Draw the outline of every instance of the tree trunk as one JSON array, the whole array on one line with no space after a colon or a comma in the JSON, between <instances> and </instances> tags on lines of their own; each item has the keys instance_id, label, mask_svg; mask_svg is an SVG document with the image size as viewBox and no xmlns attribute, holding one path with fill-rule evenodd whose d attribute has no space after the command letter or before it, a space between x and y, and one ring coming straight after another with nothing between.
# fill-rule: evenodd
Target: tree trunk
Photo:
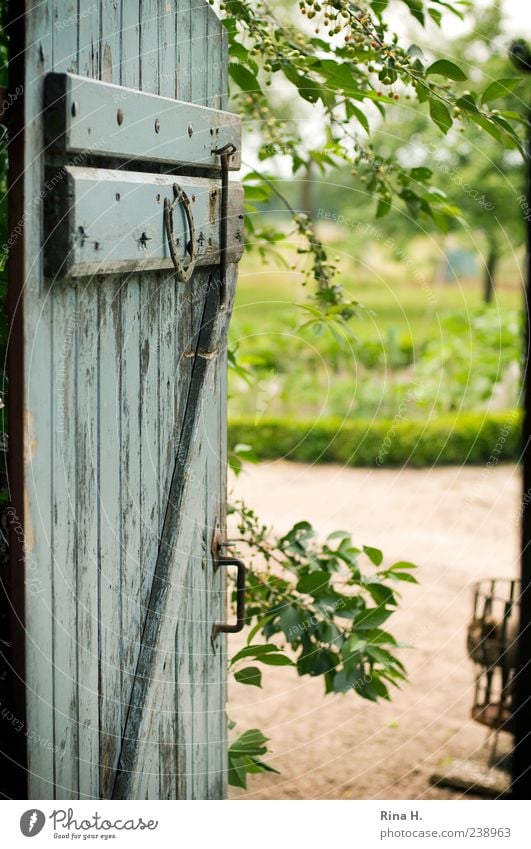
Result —
<instances>
[{"instance_id":1,"label":"tree trunk","mask_svg":"<svg viewBox=\"0 0 531 849\"><path fill-rule=\"evenodd\" d=\"M314 204L313 181L312 167L310 162L306 168L304 176L301 180L300 189L300 197L301 211L307 214L312 222L315 217Z\"/></svg>"},{"instance_id":2,"label":"tree trunk","mask_svg":"<svg viewBox=\"0 0 531 849\"><path fill-rule=\"evenodd\" d=\"M484 302L487 304L492 302L495 286L495 277L499 256L496 250L491 246L488 253L485 269L484 282L484 287L483 291L484 295Z\"/></svg>"}]
</instances>

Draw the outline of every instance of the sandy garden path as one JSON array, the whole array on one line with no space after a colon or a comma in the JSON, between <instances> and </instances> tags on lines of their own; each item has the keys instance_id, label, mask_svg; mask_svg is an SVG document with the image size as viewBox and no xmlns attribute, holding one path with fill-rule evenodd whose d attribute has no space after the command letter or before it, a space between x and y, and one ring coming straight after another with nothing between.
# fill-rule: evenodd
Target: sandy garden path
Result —
<instances>
[{"instance_id":1,"label":"sandy garden path","mask_svg":"<svg viewBox=\"0 0 531 849\"><path fill-rule=\"evenodd\" d=\"M468 467L425 470L360 470L328 466L307 466L280 461L249 468L231 484L232 493L255 508L261 518L282 531L301 518L309 519L323 536L337 528L351 530L357 543L381 547L388 563L403 559L418 563L420 586L404 585L401 610L390 620L389 628L399 639L415 646L403 655L411 680L389 703L374 705L352 694L324 696L320 679L300 678L290 669L265 668L263 690L238 684L231 686L228 713L242 731L256 726L270 737L271 762L282 774L253 776L246 791L231 791L235 798L455 798L455 793L429 785L429 776L443 757L467 755L484 742L486 731L469 719L474 671L465 653L465 628L470 614L472 582L481 577L514 576L517 572L519 473L512 465L489 469Z\"/></svg>"}]
</instances>

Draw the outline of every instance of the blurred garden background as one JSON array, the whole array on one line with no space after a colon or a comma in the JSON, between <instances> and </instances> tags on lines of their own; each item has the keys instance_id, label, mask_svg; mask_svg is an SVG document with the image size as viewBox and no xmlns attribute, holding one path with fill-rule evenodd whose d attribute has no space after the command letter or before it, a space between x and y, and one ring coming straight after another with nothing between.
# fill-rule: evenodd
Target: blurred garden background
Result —
<instances>
[{"instance_id":1,"label":"blurred garden background","mask_svg":"<svg viewBox=\"0 0 531 849\"><path fill-rule=\"evenodd\" d=\"M506 413L519 407L523 295L524 177L522 153L506 148L480 125L454 126L446 136L407 99L382 123L374 119L370 137L361 140L354 164L338 166L332 154L312 151L293 173L260 185L254 171L248 181L248 253L242 267L230 339L236 360L230 376L231 444L250 445L259 458L283 457L310 462L335 461L355 466L487 462ZM434 26L423 34L422 46L429 51L435 31L439 53L461 64L471 81L504 81L484 96L495 111L525 119L527 81L519 81L508 55L507 7L497 2L473 4L454 37L442 41ZM310 215L317 239L340 270L338 277L344 290L358 305L348 324L322 320L309 299L313 291L305 274L307 258L300 233L292 228L292 211ZM410 181L396 198L374 193L376 176L392 174L397 162L409 169ZM310 114L298 114L282 90L273 91L275 109L311 132L320 133ZM271 112L249 123L248 145L261 153L261 132ZM508 460L517 456L518 428L513 427L505 442L502 456ZM432 202L441 192L441 214L424 215L425 187ZM411 39L418 35L412 22L407 24ZM282 157L277 157L278 169L282 175Z\"/></svg>"},{"instance_id":2,"label":"blurred garden background","mask_svg":"<svg viewBox=\"0 0 531 849\"><path fill-rule=\"evenodd\" d=\"M235 100L246 116L247 252L241 266L230 336L229 400L230 498L252 506L267 526L282 534L305 517L321 540L341 527L360 544L376 546L384 561L414 561L418 583L404 582L391 624L408 680L387 694L361 693L365 699L345 697L335 679L323 689L314 678L326 669L305 670L300 661L326 644L332 668L337 662L334 641L320 643L319 624L294 668L269 669L257 687L230 686L229 715L239 729L258 723L271 766L280 770L237 782L237 798L457 798L463 794L437 778L455 758L471 758L483 775L486 733L469 715L474 696L474 670L464 646L474 581L487 577L515 578L518 572L519 476L523 335L527 312L523 275L526 209L524 161L520 144L500 135L510 124L523 140L531 91L509 56L509 45L531 29L520 2L477 2L424 5L406 2L410 15L400 15L401 3L370 3L387 13L413 68L436 59L436 72L448 74L441 93L456 91L454 105L441 109L416 85L418 104L395 72L393 62L366 64L377 96L387 98L385 121L373 102L351 100L346 109L351 154L344 156L345 139L327 112L326 120L273 73L266 99L258 98L248 80L234 73L242 88ZM294 5L291 17L305 34L329 7L313 1L299 5L309 24L301 23ZM290 635L281 620L271 632L290 655ZM345 668L371 640L367 636L356 644ZM245 557L257 552L243 544Z\"/></svg>"}]
</instances>

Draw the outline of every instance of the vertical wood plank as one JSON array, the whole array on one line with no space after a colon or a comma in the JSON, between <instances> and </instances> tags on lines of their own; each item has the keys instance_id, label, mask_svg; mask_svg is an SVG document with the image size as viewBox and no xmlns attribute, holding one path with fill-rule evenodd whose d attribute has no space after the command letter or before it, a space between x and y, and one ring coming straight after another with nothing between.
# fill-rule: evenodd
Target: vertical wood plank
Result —
<instances>
[{"instance_id":1,"label":"vertical wood plank","mask_svg":"<svg viewBox=\"0 0 531 849\"><path fill-rule=\"evenodd\" d=\"M53 543L52 508L53 479L52 450L53 421L51 415L37 417L37 411L49 409L53 388L53 345L50 300L42 291L40 254L41 244L41 205L26 207L27 199L39 197L44 179L42 122L40 118L42 103L42 74L52 68L53 1L34 0L27 5L24 117L25 121L24 154L27 167L23 176L24 204L28 211L24 232L25 268L23 295L24 303L24 335L33 342L30 350L25 344L23 368L27 409L22 425L25 461L24 472L25 501L24 516L15 518L22 520L24 532L26 637L25 643L26 715L28 763L28 793L31 798L50 799L54 797L55 744L54 729L53 650L53 560L51 553Z\"/></svg>"},{"instance_id":2,"label":"vertical wood plank","mask_svg":"<svg viewBox=\"0 0 531 849\"><path fill-rule=\"evenodd\" d=\"M121 448L120 452L122 520L121 530L122 568L121 600L122 632L122 678L121 687L122 715L125 711L131 694L134 672L138 655L141 627L145 614L145 604L140 595L142 576L142 564L140 560L141 535L140 492L141 483L140 468L140 420L138 408L138 400L140 392L140 297L138 276L134 275L124 279L122 286L122 327L123 341L121 367Z\"/></svg>"},{"instance_id":3,"label":"vertical wood plank","mask_svg":"<svg viewBox=\"0 0 531 849\"><path fill-rule=\"evenodd\" d=\"M122 287L120 278L111 278L93 290L98 302L98 419L99 475L98 512L99 544L98 561L100 604L100 766L101 795L106 798L110 797L121 741L122 719L121 691L122 687L122 550L121 544L123 511L121 502L122 488L120 458L121 448L121 415L123 330L122 319ZM101 13L101 27L102 39L99 51L101 59L101 78L116 84L120 82L121 12L119 0L102 0Z\"/></svg>"},{"instance_id":4,"label":"vertical wood plank","mask_svg":"<svg viewBox=\"0 0 531 849\"><path fill-rule=\"evenodd\" d=\"M98 320L97 281L85 281L78 289L76 324L77 328L77 424L75 438L78 474L77 505L78 529L77 544L78 580L77 587L78 647L78 693L79 789L81 798L98 798L100 790L100 731L99 694L101 607L100 598L98 512L99 475L98 458L99 443L98 438Z\"/></svg>"},{"instance_id":5,"label":"vertical wood plank","mask_svg":"<svg viewBox=\"0 0 531 849\"><path fill-rule=\"evenodd\" d=\"M55 743L58 755L56 763L56 799L77 798L79 790L78 693L77 649L78 633L77 606L78 602L77 551L77 460L75 442L77 420L76 367L77 341L75 291L56 283L52 291L54 300L53 337L53 400L55 411L53 438L53 585L54 653L53 663Z\"/></svg>"},{"instance_id":6,"label":"vertical wood plank","mask_svg":"<svg viewBox=\"0 0 531 849\"><path fill-rule=\"evenodd\" d=\"M121 63L122 21L122 5L120 0L102 0L101 15L101 32L102 36L100 48L101 56L101 77L103 81L119 85L121 81L120 67Z\"/></svg>"},{"instance_id":7,"label":"vertical wood plank","mask_svg":"<svg viewBox=\"0 0 531 849\"><path fill-rule=\"evenodd\" d=\"M221 63L222 32L220 26L219 20L213 8L206 6L207 24L206 53L206 65L205 69L206 85L206 105L211 108L221 109L221 92L220 85Z\"/></svg>"},{"instance_id":8,"label":"vertical wood plank","mask_svg":"<svg viewBox=\"0 0 531 849\"><path fill-rule=\"evenodd\" d=\"M53 438L53 461L54 475L53 498L53 550L54 572L53 582L54 634L54 713L55 737L58 754L56 765L56 799L78 798L79 794L79 711L78 688L78 559L77 492L78 488L76 439L77 425L77 383L76 366L78 351L77 328L77 290L70 285L55 281L50 291L53 320L53 400L55 411ZM54 71L77 70L77 4L71 0L55 0L52 38Z\"/></svg>"},{"instance_id":9,"label":"vertical wood plank","mask_svg":"<svg viewBox=\"0 0 531 849\"><path fill-rule=\"evenodd\" d=\"M179 610L179 618L175 636L175 677L174 704L176 717L177 739L177 798L182 800L192 798L191 780L192 760L191 740L192 730L191 671L191 657L190 650L191 642L190 609L191 599L189 589L186 585L181 585L180 590L182 601Z\"/></svg>"},{"instance_id":10,"label":"vertical wood plank","mask_svg":"<svg viewBox=\"0 0 531 849\"><path fill-rule=\"evenodd\" d=\"M219 82L220 108L224 110L228 110L228 34L224 27L221 28L220 51L220 65Z\"/></svg>"},{"instance_id":11,"label":"vertical wood plank","mask_svg":"<svg viewBox=\"0 0 531 849\"><path fill-rule=\"evenodd\" d=\"M201 105L206 105L207 95L207 76L208 72L207 51L207 34L208 4L195 0L190 0L192 5L191 28L191 102Z\"/></svg>"},{"instance_id":12,"label":"vertical wood plank","mask_svg":"<svg viewBox=\"0 0 531 849\"><path fill-rule=\"evenodd\" d=\"M122 326L121 392L121 449L120 453L122 517L121 533L122 567L121 603L122 651L121 668L122 734L124 729L125 714L131 694L138 655L142 624L145 617L145 594L140 591L145 585L141 555L141 533L142 515L141 497L142 485L140 452L142 411L139 407L141 360L141 301L140 288L142 279L137 273L121 278ZM122 85L132 88L140 88L140 0L122 0L122 27L120 76Z\"/></svg>"},{"instance_id":13,"label":"vertical wood plank","mask_svg":"<svg viewBox=\"0 0 531 849\"><path fill-rule=\"evenodd\" d=\"M159 344L159 468L160 472L159 487L159 517L162 525L169 494L169 489L175 458L175 445L176 407L179 370L175 366L176 346L180 343L176 337L180 307L177 288L186 289L175 280L173 273L162 272L160 276L159 303L160 321ZM162 648L167 654L163 667L162 696L158 734L160 739L159 784L159 798L176 798L177 751L176 742L177 731L174 704L175 668L174 638ZM167 97L174 97L176 86L176 59L177 55L174 8L164 0L159 0L158 34L160 66L159 93Z\"/></svg>"},{"instance_id":14,"label":"vertical wood plank","mask_svg":"<svg viewBox=\"0 0 531 849\"><path fill-rule=\"evenodd\" d=\"M140 15L139 0L121 0L122 31L121 36L122 47L121 54L121 85L136 89L140 88Z\"/></svg>"},{"instance_id":15,"label":"vertical wood plank","mask_svg":"<svg viewBox=\"0 0 531 849\"><path fill-rule=\"evenodd\" d=\"M89 279L77 287L78 335L77 385L78 389L78 418L76 440L78 455L78 620L79 634L78 657L79 684L78 688L79 738L79 765L80 797L91 798L100 796L100 734L101 616L99 509L98 498L100 484L99 469L99 437L98 426L99 406L98 389L99 371L98 348L98 282ZM79 73L93 77L100 77L100 40L101 8L99 3L89 5L88 0L80 0L77 20L78 64Z\"/></svg>"},{"instance_id":16,"label":"vertical wood plank","mask_svg":"<svg viewBox=\"0 0 531 849\"><path fill-rule=\"evenodd\" d=\"M158 20L159 13L158 0L140 0L140 87L143 91L155 94L159 94L159 78L160 74L159 61Z\"/></svg>"},{"instance_id":17,"label":"vertical wood plank","mask_svg":"<svg viewBox=\"0 0 531 849\"><path fill-rule=\"evenodd\" d=\"M100 52L100 43L101 3L105 4L106 0L80 0L80 9L77 20L78 24L78 36L79 74L93 78L100 78L101 73Z\"/></svg>"},{"instance_id":18,"label":"vertical wood plank","mask_svg":"<svg viewBox=\"0 0 531 849\"><path fill-rule=\"evenodd\" d=\"M99 308L99 343L98 350L99 370L98 391L99 495L98 499L99 533L100 625L100 731L101 791L104 799L110 796L121 739L122 720L121 707L121 659L122 651L121 628L122 615L121 604L121 533L120 448L121 403L120 362L122 351L122 316L119 286L117 282L106 281L98 290Z\"/></svg>"},{"instance_id":19,"label":"vertical wood plank","mask_svg":"<svg viewBox=\"0 0 531 849\"><path fill-rule=\"evenodd\" d=\"M176 98L185 101L191 101L191 62L192 52L191 48L192 26L192 11L191 6L196 0L177 0L176 23L177 60Z\"/></svg>"},{"instance_id":20,"label":"vertical wood plank","mask_svg":"<svg viewBox=\"0 0 531 849\"><path fill-rule=\"evenodd\" d=\"M142 573L141 598L146 606L149 595L159 542L160 514L159 483L160 479L159 366L159 351L160 330L159 291L161 279L158 273L143 273L139 275L140 285L140 393L139 397L141 477L140 503L141 513L141 536L140 557ZM140 84L143 91L157 94L159 89L158 48L158 0L140 0Z\"/></svg>"}]
</instances>

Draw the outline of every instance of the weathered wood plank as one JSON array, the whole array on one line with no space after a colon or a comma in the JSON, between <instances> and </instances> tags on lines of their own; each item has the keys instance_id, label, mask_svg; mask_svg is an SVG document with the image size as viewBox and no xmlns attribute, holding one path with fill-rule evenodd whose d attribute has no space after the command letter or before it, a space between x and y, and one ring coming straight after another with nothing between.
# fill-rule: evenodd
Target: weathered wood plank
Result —
<instances>
[{"instance_id":1,"label":"weathered wood plank","mask_svg":"<svg viewBox=\"0 0 531 849\"><path fill-rule=\"evenodd\" d=\"M76 314L73 318L76 326L77 348L76 366L77 412L75 443L77 455L77 587L77 634L78 692L79 788L80 798L92 798L99 793L99 637L101 616L98 573L98 492L99 488L98 465L98 329L97 285L92 281L77 290Z\"/></svg>"},{"instance_id":2,"label":"weathered wood plank","mask_svg":"<svg viewBox=\"0 0 531 849\"><path fill-rule=\"evenodd\" d=\"M120 86L121 78L120 68L121 64L121 55L122 11L120 0L102 0L101 17L101 30L102 36L100 48L101 56L101 81Z\"/></svg>"},{"instance_id":3,"label":"weathered wood plank","mask_svg":"<svg viewBox=\"0 0 531 849\"><path fill-rule=\"evenodd\" d=\"M78 541L77 546L78 568L78 615L79 783L80 798L91 798L100 794L100 729L101 721L99 699L101 665L101 603L99 569L99 511L98 498L100 482L99 473L99 443L98 420L99 409L98 386L100 364L98 357L98 286L88 280L77 292L77 309L78 351L76 380L78 413L75 446L78 468ZM99 36L102 11L99 4L89 6L87 0L82 0L77 9L78 72L100 75L100 49Z\"/></svg>"},{"instance_id":4,"label":"weathered wood plank","mask_svg":"<svg viewBox=\"0 0 531 849\"><path fill-rule=\"evenodd\" d=\"M69 166L61 170L57 185L47 204L47 221L45 235L45 273L51 277L62 276L76 277L98 274L113 274L141 270L174 269L164 225L164 200L174 201L175 176ZM219 263L219 234L221 211L220 181L188 177L178 177L178 186L187 194L195 227L194 248L195 262L198 267ZM243 252L243 230L240 212L242 193L241 183L230 183L227 223L227 256L230 262L239 259ZM174 237L177 241L175 252L179 260L189 260L190 229L181 203L174 208L172 215Z\"/></svg>"},{"instance_id":5,"label":"weathered wood plank","mask_svg":"<svg viewBox=\"0 0 531 849\"><path fill-rule=\"evenodd\" d=\"M141 411L139 407L141 358L140 313L140 288L142 280L139 275L133 274L122 277L122 310L123 344L121 366L121 403L122 407L121 458L122 546L122 644L123 648L121 693L122 707L122 734L124 729L127 706L130 700L139 649L142 625L145 617L145 599L141 591L143 584L143 565L141 559L141 495L142 485L140 451L141 431ZM121 84L137 89L140 82L139 47L140 43L140 22L139 0L122 0Z\"/></svg>"},{"instance_id":6,"label":"weathered wood plank","mask_svg":"<svg viewBox=\"0 0 531 849\"><path fill-rule=\"evenodd\" d=\"M77 294L71 287L54 283L50 293L52 310L53 354L53 401L55 408L53 439L53 563L54 655L53 659L55 740L58 751L55 772L55 799L79 798L79 705L77 656L78 622L77 490L78 486L76 444L75 439L77 428ZM55 0L52 40L53 68L57 70L77 70L77 40L75 20L78 5L72 0Z\"/></svg>"},{"instance_id":7,"label":"weathered wood plank","mask_svg":"<svg viewBox=\"0 0 531 849\"><path fill-rule=\"evenodd\" d=\"M42 2L29 2L26 29L24 123L24 156L27 166L22 176L24 210L27 215L24 230L24 285L21 289L24 306L24 336L32 340L31 351L25 346L23 363L25 392L27 406L21 428L24 440L24 514L13 519L22 523L25 564L25 602L26 634L25 647L26 717L16 717L25 722L27 731L28 794L35 799L51 799L54 795L54 771L55 749L53 710L53 562L50 554L53 536L52 519L52 419L37 417L37 411L49 408L52 385L52 331L49 301L42 303L39 255L41 205L27 205L27 199L39 197L44 182L42 123L39 119L42 96L41 73L52 66L53 3L49 0ZM20 281L10 280L10 287L20 285ZM16 250L23 250L19 242Z\"/></svg>"},{"instance_id":8,"label":"weathered wood plank","mask_svg":"<svg viewBox=\"0 0 531 849\"><path fill-rule=\"evenodd\" d=\"M192 72L191 68L192 54L191 44L192 30L192 14L191 3L195 0L177 0L176 25L177 53L177 81L176 95L178 99L187 102L191 100L191 76Z\"/></svg>"},{"instance_id":9,"label":"weathered wood plank","mask_svg":"<svg viewBox=\"0 0 531 849\"><path fill-rule=\"evenodd\" d=\"M183 289L170 271L161 273L161 285L159 291L159 308L161 316L159 346L159 426L160 430L159 449L160 454L159 461L160 476L159 487L161 526L166 508L175 454L175 412L179 372L175 367L175 350L182 342L176 335L180 294L179 289ZM158 794L161 799L176 799L177 787L176 775L177 771L176 721L174 709L175 661L173 632L177 627L175 620L168 622L168 637L162 647L165 657L162 669L161 696L159 727L155 730L160 740L159 753L159 781ZM159 93L172 98L175 94L176 77L175 10L164 0L159 0L159 46L160 66Z\"/></svg>"},{"instance_id":10,"label":"weathered wood plank","mask_svg":"<svg viewBox=\"0 0 531 849\"><path fill-rule=\"evenodd\" d=\"M208 5L191 0L191 50L192 54L191 63L191 102L205 106L207 101L207 86L208 64L207 41L207 27Z\"/></svg>"},{"instance_id":11,"label":"weathered wood plank","mask_svg":"<svg viewBox=\"0 0 531 849\"><path fill-rule=\"evenodd\" d=\"M83 76L97 79L101 79L100 38L101 10L100 2L96 1L91 4L91 0L80 0L80 6L77 17L78 43L78 50L79 60L77 73Z\"/></svg>"},{"instance_id":12,"label":"weathered wood plank","mask_svg":"<svg viewBox=\"0 0 531 849\"><path fill-rule=\"evenodd\" d=\"M122 20L122 34L121 73L120 84L133 89L138 89L140 85L140 64L139 60L140 46L140 15L139 6L140 0L121 0Z\"/></svg>"},{"instance_id":13,"label":"weathered wood plank","mask_svg":"<svg viewBox=\"0 0 531 849\"><path fill-rule=\"evenodd\" d=\"M99 404L98 424L99 456L99 580L101 626L100 631L100 705L101 788L104 799L110 795L121 739L122 717L121 692L121 664L122 650L121 627L122 617L121 532L122 512L121 507L120 464L117 460L120 455L121 404L120 363L122 352L122 315L119 282L114 281L109 285L100 286L98 291L99 309L98 318L99 340L98 352L99 368L98 392Z\"/></svg>"},{"instance_id":14,"label":"weathered wood plank","mask_svg":"<svg viewBox=\"0 0 531 849\"><path fill-rule=\"evenodd\" d=\"M148 602L159 544L160 518L159 484L160 478L159 367L160 350L159 346L161 318L159 308L160 275L143 273L140 278L140 428L141 482L140 504L141 512L141 533L140 556L142 579L140 594L144 606ZM158 39L158 21L156 0L140 0L140 87L142 91L157 95L159 90Z\"/></svg>"},{"instance_id":15,"label":"weathered wood plank","mask_svg":"<svg viewBox=\"0 0 531 849\"><path fill-rule=\"evenodd\" d=\"M77 649L78 632L77 519L77 460L75 442L77 426L77 393L76 366L77 344L75 291L62 291L59 283L50 294L54 301L53 334L53 362L55 419L53 437L53 565L54 654L53 658L55 739L58 752L56 767L56 799L78 798L79 789L79 773Z\"/></svg>"},{"instance_id":16,"label":"weathered wood plank","mask_svg":"<svg viewBox=\"0 0 531 849\"><path fill-rule=\"evenodd\" d=\"M62 154L89 154L100 157L116 157L128 160L146 160L220 170L219 159L211 149L233 142L239 151L240 119L234 114L174 100L171 96L161 96L111 84L109 78L113 71L111 47L111 38L109 34L103 45L105 81L99 81L72 74L48 74L45 85L45 118L46 140L49 149ZM175 64L171 61L175 45L167 46L163 44L160 50L166 61L162 85L148 78L149 87L161 88L165 82L175 88ZM208 76L212 100L218 87L213 70ZM144 39L152 36L153 23L151 22L142 29ZM231 169L239 168L239 153L230 162ZM203 42L205 50L208 43L204 38ZM104 6L108 11L113 7Z\"/></svg>"},{"instance_id":17,"label":"weathered wood plank","mask_svg":"<svg viewBox=\"0 0 531 849\"><path fill-rule=\"evenodd\" d=\"M219 24L219 20L214 10L209 5L206 12L207 16L207 48L206 81L207 88L206 95L206 106L219 111L221 107L222 92L220 86L222 37L222 29ZM239 138L234 142L239 152L240 148L240 141ZM221 147L225 143L220 140L217 143L217 147Z\"/></svg>"},{"instance_id":18,"label":"weathered wood plank","mask_svg":"<svg viewBox=\"0 0 531 849\"><path fill-rule=\"evenodd\" d=\"M158 17L158 0L141 0L140 7L140 85L141 91L153 94L159 94L159 82L160 68L159 64Z\"/></svg>"}]
</instances>

